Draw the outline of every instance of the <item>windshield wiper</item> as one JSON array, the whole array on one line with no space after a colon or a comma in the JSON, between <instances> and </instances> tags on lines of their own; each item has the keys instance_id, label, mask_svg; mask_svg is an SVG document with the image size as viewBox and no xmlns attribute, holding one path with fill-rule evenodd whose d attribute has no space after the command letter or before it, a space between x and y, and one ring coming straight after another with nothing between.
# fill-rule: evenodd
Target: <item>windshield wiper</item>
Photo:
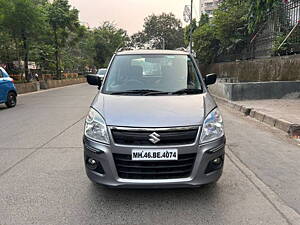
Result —
<instances>
[{"instance_id":1,"label":"windshield wiper","mask_svg":"<svg viewBox=\"0 0 300 225\"><path fill-rule=\"evenodd\" d=\"M185 88L187 89L183 89L170 93L173 95L189 94L199 94L203 93L203 90L199 89L191 89Z\"/></svg>"},{"instance_id":2,"label":"windshield wiper","mask_svg":"<svg viewBox=\"0 0 300 225\"><path fill-rule=\"evenodd\" d=\"M112 95L124 95L135 94L147 96L152 95L173 95L190 94L199 94L204 92L200 89L183 89L173 92L167 92L155 90L147 89L141 89L139 90L130 90L115 92L109 93Z\"/></svg>"},{"instance_id":3,"label":"windshield wiper","mask_svg":"<svg viewBox=\"0 0 300 225\"><path fill-rule=\"evenodd\" d=\"M145 93L144 96L157 95L170 95L173 93L171 92L157 91L150 91L152 92Z\"/></svg>"},{"instance_id":4,"label":"windshield wiper","mask_svg":"<svg viewBox=\"0 0 300 225\"><path fill-rule=\"evenodd\" d=\"M139 90L129 90L117 92L113 92L109 94L114 95L122 95L133 94L148 95L155 94L166 93L166 94L169 92L163 92L155 90L146 89L143 89Z\"/></svg>"}]
</instances>

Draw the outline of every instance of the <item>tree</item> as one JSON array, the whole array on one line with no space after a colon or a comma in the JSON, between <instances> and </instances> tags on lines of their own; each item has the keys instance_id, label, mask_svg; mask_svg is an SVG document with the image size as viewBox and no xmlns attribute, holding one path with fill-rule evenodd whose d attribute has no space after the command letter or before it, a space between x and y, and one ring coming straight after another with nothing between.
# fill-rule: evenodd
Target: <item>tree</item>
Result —
<instances>
[{"instance_id":1,"label":"tree","mask_svg":"<svg viewBox=\"0 0 300 225\"><path fill-rule=\"evenodd\" d=\"M180 20L176 19L173 13L165 14L167 13L163 13L157 16L153 14L145 18L144 22L143 31L133 35L132 39L134 44L148 46L152 48L162 49L165 46L165 49L175 49L184 46L184 31L181 24Z\"/></svg>"},{"instance_id":2,"label":"tree","mask_svg":"<svg viewBox=\"0 0 300 225\"><path fill-rule=\"evenodd\" d=\"M130 39L129 46L132 47L137 48L141 48L145 47L145 43L147 43L147 39L145 33L141 32L139 32L134 34L130 37Z\"/></svg>"},{"instance_id":3,"label":"tree","mask_svg":"<svg viewBox=\"0 0 300 225\"><path fill-rule=\"evenodd\" d=\"M0 6L1 4L0 13L0 24L3 23L4 16L6 11L10 8L10 5L8 1L6 0L0 0Z\"/></svg>"},{"instance_id":4,"label":"tree","mask_svg":"<svg viewBox=\"0 0 300 225\"><path fill-rule=\"evenodd\" d=\"M199 26L201 26L209 23L209 15L207 14L202 14L199 21Z\"/></svg>"},{"instance_id":5,"label":"tree","mask_svg":"<svg viewBox=\"0 0 300 225\"><path fill-rule=\"evenodd\" d=\"M79 26L78 10L74 8L71 9L71 7L68 2L68 0L54 0L48 7L47 12L48 10L48 21L52 29L55 53L56 76L61 80L61 49L66 46L69 36L73 31L74 33Z\"/></svg>"},{"instance_id":6,"label":"tree","mask_svg":"<svg viewBox=\"0 0 300 225\"><path fill-rule=\"evenodd\" d=\"M194 35L195 31L201 27L206 24L209 24L210 20L208 14L202 14L198 23L196 19L193 19L192 23L192 31L193 43L194 41ZM184 42L186 46L188 46L190 41L190 27L191 25L189 23L184 29Z\"/></svg>"},{"instance_id":7,"label":"tree","mask_svg":"<svg viewBox=\"0 0 300 225\"><path fill-rule=\"evenodd\" d=\"M190 24L188 25L184 28L184 42L186 46L188 46L190 41L190 27L191 25ZM193 19L192 24L192 35L197 28L198 28L197 21L196 19ZM202 16L201 19L203 16L202 14Z\"/></svg>"},{"instance_id":8,"label":"tree","mask_svg":"<svg viewBox=\"0 0 300 225\"><path fill-rule=\"evenodd\" d=\"M15 69L12 61L20 61L24 57L26 77L29 81L28 70L28 60L36 62L40 67L43 72L49 73L56 72L57 78L61 78L61 71L83 72L95 68L96 54L96 49L99 56L103 53L95 48L95 32L79 24L78 11L70 6L67 0L56 0L52 1L44 0L0 0L0 64L5 63L10 72L16 73L21 72ZM104 56L107 63L114 50L120 45L123 45L123 37L127 37L126 32L116 28L117 32L113 35L105 37L104 48L113 48L110 53Z\"/></svg>"},{"instance_id":9,"label":"tree","mask_svg":"<svg viewBox=\"0 0 300 225\"><path fill-rule=\"evenodd\" d=\"M250 32L254 32L258 30L256 29L259 29L259 25L266 19L266 17L271 10L278 5L284 1L286 0L246 0L249 2L248 21L248 28Z\"/></svg>"},{"instance_id":10,"label":"tree","mask_svg":"<svg viewBox=\"0 0 300 225\"><path fill-rule=\"evenodd\" d=\"M101 25L101 26L94 30L94 35L93 33L96 54L95 55L95 64L99 67L106 67L115 51L119 48L124 47L129 40L129 39L125 30L117 28L114 24L107 21Z\"/></svg>"},{"instance_id":11,"label":"tree","mask_svg":"<svg viewBox=\"0 0 300 225\"><path fill-rule=\"evenodd\" d=\"M5 64L6 68L8 72L14 72L16 71L12 71L12 63L14 60L18 60L20 58L18 52L19 54L19 41L13 38L10 33L7 32L2 29L0 25L0 64Z\"/></svg>"},{"instance_id":12,"label":"tree","mask_svg":"<svg viewBox=\"0 0 300 225\"><path fill-rule=\"evenodd\" d=\"M83 35L80 35L80 39L78 43L77 48L79 54L78 58L78 62L79 70L84 71L86 67L87 68L90 70L93 69L95 69L95 62L94 60L96 55L95 46L95 41L93 35L93 31L92 31L88 29L84 28L83 33Z\"/></svg>"},{"instance_id":13,"label":"tree","mask_svg":"<svg viewBox=\"0 0 300 225\"><path fill-rule=\"evenodd\" d=\"M8 3L11 3L5 0L0 0L0 6L1 4L0 11L0 64L5 64L7 65L9 61L14 60L11 58L13 55L14 54L10 54L15 50L13 46L15 46L13 44L12 37L10 33L6 31L6 28L3 23L4 22L6 13L5 12L11 8L11 4Z\"/></svg>"},{"instance_id":14,"label":"tree","mask_svg":"<svg viewBox=\"0 0 300 225\"><path fill-rule=\"evenodd\" d=\"M70 39L72 43L70 43L64 48L61 53L63 57L62 64L63 68L68 71L79 72L88 70L95 69L94 63L94 59L96 55L95 48L95 44L93 36L93 33L94 32L83 26L80 26L77 31L78 32L70 34Z\"/></svg>"},{"instance_id":15,"label":"tree","mask_svg":"<svg viewBox=\"0 0 300 225\"><path fill-rule=\"evenodd\" d=\"M204 63L209 63L214 62L217 56L224 55L233 55L242 51L247 45L250 36L247 25L248 23L247 19L247 15L249 8L249 1L239 0L226 0L221 2L219 8L214 11L212 19L209 19L207 15L203 15L200 19L198 26L193 32L194 44L194 49L196 52L199 60Z\"/></svg>"},{"instance_id":16,"label":"tree","mask_svg":"<svg viewBox=\"0 0 300 225\"><path fill-rule=\"evenodd\" d=\"M43 19L43 15L40 6L40 2L32 0L10 0L6 2L5 7L6 7L1 14L2 14L1 19L2 26L6 28L5 30L9 31L12 37L22 42L24 61L24 70L27 81L29 81L29 71L28 67L29 55L30 43L37 33L42 29Z\"/></svg>"},{"instance_id":17,"label":"tree","mask_svg":"<svg viewBox=\"0 0 300 225\"><path fill-rule=\"evenodd\" d=\"M216 33L216 37L220 42L220 53L227 53L234 54L241 51L246 45L247 40L249 36L248 32L247 23L247 13L249 8L249 4L247 1L227 0L222 2L218 9L214 10L214 16L212 20L212 24L214 27Z\"/></svg>"},{"instance_id":18,"label":"tree","mask_svg":"<svg viewBox=\"0 0 300 225\"><path fill-rule=\"evenodd\" d=\"M198 27L195 31L193 35L194 41L194 49L197 55L198 60L202 63L212 63L217 55L220 47L220 41L217 39L214 27L211 24L207 23Z\"/></svg>"}]
</instances>

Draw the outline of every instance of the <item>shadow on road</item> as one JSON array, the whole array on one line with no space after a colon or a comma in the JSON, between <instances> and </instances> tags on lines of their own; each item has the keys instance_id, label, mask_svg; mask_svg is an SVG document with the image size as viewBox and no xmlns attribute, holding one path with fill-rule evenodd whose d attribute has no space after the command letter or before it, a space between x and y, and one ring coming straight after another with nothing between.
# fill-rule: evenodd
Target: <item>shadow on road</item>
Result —
<instances>
[{"instance_id":1,"label":"shadow on road","mask_svg":"<svg viewBox=\"0 0 300 225\"><path fill-rule=\"evenodd\" d=\"M8 110L8 108L3 104L4 105L0 104L0 111L3 110Z\"/></svg>"},{"instance_id":2,"label":"shadow on road","mask_svg":"<svg viewBox=\"0 0 300 225\"><path fill-rule=\"evenodd\" d=\"M90 199L98 200L103 199L111 201L117 201L121 203L126 203L131 202L131 203L147 201L148 203L160 201L165 203L171 200L173 202L175 201L179 203L188 201L191 203L196 200L199 204L199 200L207 200L218 199L219 195L221 192L221 184L214 184L204 185L198 188L190 188L168 189L122 189L108 188L100 185L94 184L90 184L89 191Z\"/></svg>"}]
</instances>

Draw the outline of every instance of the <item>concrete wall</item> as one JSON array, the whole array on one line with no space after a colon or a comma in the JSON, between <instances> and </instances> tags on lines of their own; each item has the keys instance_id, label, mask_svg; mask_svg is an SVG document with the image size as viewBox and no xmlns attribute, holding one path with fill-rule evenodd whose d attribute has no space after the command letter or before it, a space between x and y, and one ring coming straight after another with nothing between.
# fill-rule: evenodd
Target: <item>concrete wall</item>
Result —
<instances>
[{"instance_id":1,"label":"concrete wall","mask_svg":"<svg viewBox=\"0 0 300 225\"><path fill-rule=\"evenodd\" d=\"M25 83L15 84L18 94L28 93L30 92L34 92L39 90L38 87L37 82L33 82L29 83Z\"/></svg>"},{"instance_id":2,"label":"concrete wall","mask_svg":"<svg viewBox=\"0 0 300 225\"><path fill-rule=\"evenodd\" d=\"M60 87L77 84L86 82L86 78L78 78L74 79L58 80L50 80L37 82L25 83L15 84L18 94L21 94L26 93L39 91L41 89L47 89Z\"/></svg>"},{"instance_id":3,"label":"concrete wall","mask_svg":"<svg viewBox=\"0 0 300 225\"><path fill-rule=\"evenodd\" d=\"M210 64L212 65L201 65L202 71L204 74L213 73L217 73L221 77L233 77L237 78L241 82L246 82L269 81L291 81L300 80L300 55L295 55L293 56L275 57L264 59L249 60L233 62Z\"/></svg>"},{"instance_id":4,"label":"concrete wall","mask_svg":"<svg viewBox=\"0 0 300 225\"><path fill-rule=\"evenodd\" d=\"M291 82L286 81L260 82L234 83L226 83L218 80L216 84L209 86L210 93L217 96L233 101L251 100L268 99L294 98L300 98L300 81L296 82L297 81Z\"/></svg>"},{"instance_id":5,"label":"concrete wall","mask_svg":"<svg viewBox=\"0 0 300 225\"><path fill-rule=\"evenodd\" d=\"M65 86L76 84L82 83L86 82L86 78L75 78L77 79L73 79L57 80L47 80L46 83L47 84L47 88L53 88Z\"/></svg>"}]
</instances>

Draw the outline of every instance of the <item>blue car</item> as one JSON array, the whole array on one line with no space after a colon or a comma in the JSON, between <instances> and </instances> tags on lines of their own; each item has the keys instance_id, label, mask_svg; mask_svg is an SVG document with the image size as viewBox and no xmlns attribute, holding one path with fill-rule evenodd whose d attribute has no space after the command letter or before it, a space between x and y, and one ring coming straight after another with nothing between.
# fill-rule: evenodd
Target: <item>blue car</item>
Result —
<instances>
[{"instance_id":1,"label":"blue car","mask_svg":"<svg viewBox=\"0 0 300 225\"><path fill-rule=\"evenodd\" d=\"M8 73L6 72L4 68L0 67L0 104L3 103L5 103L8 108L10 108L16 106L17 100L17 93L16 88L13 82L13 79L9 77Z\"/></svg>"}]
</instances>

